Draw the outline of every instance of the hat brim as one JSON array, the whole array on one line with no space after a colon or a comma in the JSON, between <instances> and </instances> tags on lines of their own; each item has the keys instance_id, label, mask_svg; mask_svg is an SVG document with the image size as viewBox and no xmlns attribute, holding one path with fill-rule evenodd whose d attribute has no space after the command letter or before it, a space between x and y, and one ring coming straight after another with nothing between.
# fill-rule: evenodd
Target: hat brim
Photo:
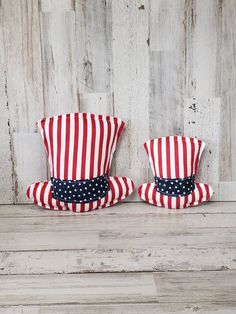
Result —
<instances>
[{"instance_id":1,"label":"hat brim","mask_svg":"<svg viewBox=\"0 0 236 314\"><path fill-rule=\"evenodd\" d=\"M126 177L109 177L108 180L110 188L108 192L104 197L99 200L83 204L77 203L68 203L54 199L51 192L51 181L35 182L29 186L28 186L26 194L29 199L30 199L37 205L47 209L58 210L70 210L76 212L84 212L102 208L108 207L115 204L128 197L134 190L134 184L132 180Z\"/></svg>"},{"instance_id":2,"label":"hat brim","mask_svg":"<svg viewBox=\"0 0 236 314\"><path fill-rule=\"evenodd\" d=\"M207 201L213 196L213 191L212 187L207 184L199 183L195 183L195 187L194 191L190 194L185 196L175 197L168 196L162 194L157 191L155 183L145 183L138 187L138 193L141 199L151 204L159 207L163 207L171 209L178 209L193 206L199 205L203 202Z\"/></svg>"}]
</instances>

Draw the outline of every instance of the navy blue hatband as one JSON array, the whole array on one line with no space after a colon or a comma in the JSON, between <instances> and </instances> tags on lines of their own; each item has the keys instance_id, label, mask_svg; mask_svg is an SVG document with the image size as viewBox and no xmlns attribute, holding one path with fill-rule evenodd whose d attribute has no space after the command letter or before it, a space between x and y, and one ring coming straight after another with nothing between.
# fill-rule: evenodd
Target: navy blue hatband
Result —
<instances>
[{"instance_id":1,"label":"navy blue hatband","mask_svg":"<svg viewBox=\"0 0 236 314\"><path fill-rule=\"evenodd\" d=\"M51 177L51 181L52 197L61 201L69 203L87 203L95 201L100 199L106 195L110 189L107 177L106 175L90 179L82 180L63 180Z\"/></svg>"},{"instance_id":2,"label":"navy blue hatband","mask_svg":"<svg viewBox=\"0 0 236 314\"><path fill-rule=\"evenodd\" d=\"M195 187L194 180L194 176L190 176L190 177L174 179L170 179L155 177L156 190L160 193L164 195L175 197L185 196L190 194L194 191Z\"/></svg>"}]
</instances>

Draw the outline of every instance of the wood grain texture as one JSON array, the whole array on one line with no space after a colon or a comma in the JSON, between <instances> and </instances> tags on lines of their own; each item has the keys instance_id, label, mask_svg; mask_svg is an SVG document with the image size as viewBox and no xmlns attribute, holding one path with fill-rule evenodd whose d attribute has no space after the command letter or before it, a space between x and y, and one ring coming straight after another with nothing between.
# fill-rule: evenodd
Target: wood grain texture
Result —
<instances>
[{"instance_id":1,"label":"wood grain texture","mask_svg":"<svg viewBox=\"0 0 236 314\"><path fill-rule=\"evenodd\" d=\"M39 167L42 174L46 173L45 163L40 157L42 146L36 146L34 151L35 157L32 154L32 138L36 137L36 121L44 114L42 81L41 55L38 5L38 1L1 1L1 2L1 32L2 36L1 49L4 56L5 71L6 75L4 83L5 95L7 98L7 108L5 103L1 108L1 117L3 114L5 127L5 135L3 141L3 148L1 145L1 158L6 158L6 164L3 163L5 178L12 177L14 193L12 196L9 180L6 180L9 195L8 196L10 202L26 202L25 191L30 178L26 175L31 172L30 179L36 180L39 172L34 168L34 164L38 163L37 170ZM29 172L26 174L24 170L26 161L29 157L34 158L34 162L29 164ZM17 147L24 145L25 153L20 155ZM20 138L23 143L18 143L14 140ZM9 159L11 162L11 168L9 164ZM0 202L4 201L5 196Z\"/></svg>"},{"instance_id":2,"label":"wood grain texture","mask_svg":"<svg viewBox=\"0 0 236 314\"><path fill-rule=\"evenodd\" d=\"M175 134L189 135L201 137L207 144L200 169L199 178L212 185L216 191L213 200L235 200L234 191L236 178L235 93L235 51L236 29L235 25L236 7L236 0L180 0L176 1L152 0L94 0L0 0L0 96L1 100L0 113L1 130L0 169L0 195L0 203L26 203L25 190L27 185L34 181L47 178L46 163L43 146L37 134L36 121L43 117L69 112L79 111L92 112L119 116L127 122L113 165L113 174L126 175L134 180L136 186L153 179L143 145L146 140L150 138ZM188 108L198 102L198 110ZM139 200L135 192L129 200Z\"/></svg>"},{"instance_id":3,"label":"wood grain texture","mask_svg":"<svg viewBox=\"0 0 236 314\"><path fill-rule=\"evenodd\" d=\"M211 202L202 206L180 210L166 210L145 204L129 203L82 215L38 209L33 205L0 206L0 273L1 277L0 296L0 313L8 314L21 313L33 314L46 313L160 313L208 313L233 314L236 309L236 258L235 253L236 203Z\"/></svg>"},{"instance_id":4,"label":"wood grain texture","mask_svg":"<svg viewBox=\"0 0 236 314\"><path fill-rule=\"evenodd\" d=\"M75 4L76 6L76 26L77 40L78 80L79 93L100 92L112 92L112 7L111 9L112 0L96 0L98 1L88 0L84 1L76 0Z\"/></svg>"},{"instance_id":5,"label":"wood grain texture","mask_svg":"<svg viewBox=\"0 0 236 314\"><path fill-rule=\"evenodd\" d=\"M221 57L221 95L222 99L221 110L220 145L222 148L220 151L220 165L219 169L220 181L227 182L235 181L236 175L235 159L236 153L235 136L236 132L235 125L236 112L235 99L236 94L235 73L235 63L236 59L235 48L236 37L235 24L236 8L235 1L222 1L222 34ZM229 190L227 197L228 199L232 195ZM231 187L234 187L233 182Z\"/></svg>"},{"instance_id":6,"label":"wood grain texture","mask_svg":"<svg viewBox=\"0 0 236 314\"><path fill-rule=\"evenodd\" d=\"M107 304L85 304L87 305L79 304L71 304L49 305L42 305L11 306L3 307L1 310L1 314L65 314L63 313L72 314L76 314L80 313L87 314L140 314L146 313L151 314L161 313L166 314L191 314L196 312L202 314L235 314L236 306L235 302L227 303L216 303L199 302L187 303L181 302L157 303L153 302L154 303L123 303L115 304L117 303Z\"/></svg>"},{"instance_id":7,"label":"wood grain texture","mask_svg":"<svg viewBox=\"0 0 236 314\"><path fill-rule=\"evenodd\" d=\"M218 193L219 171L219 140L220 136L219 132L220 128L220 98L208 99L203 99L194 97L186 100L184 111L184 131L187 136L197 137L202 139L206 144L201 160L199 171L197 178L198 182L203 182L210 183L214 189L214 193L213 200L219 199Z\"/></svg>"},{"instance_id":8,"label":"wood grain texture","mask_svg":"<svg viewBox=\"0 0 236 314\"><path fill-rule=\"evenodd\" d=\"M1 276L2 287L0 289L0 305L18 305L61 304L65 303L70 304L138 303L187 303L190 305L196 303L210 303L227 304L232 307L235 306L236 282L235 272L229 271L227 272L199 272L161 273L135 273L103 274L81 274L53 275L41 276L37 275L15 276Z\"/></svg>"},{"instance_id":9,"label":"wood grain texture","mask_svg":"<svg viewBox=\"0 0 236 314\"><path fill-rule=\"evenodd\" d=\"M150 94L149 117L149 126L150 138L184 133L183 115L185 88L185 29L184 25L185 11L185 0L177 1L151 0L150 5Z\"/></svg>"},{"instance_id":10,"label":"wood grain texture","mask_svg":"<svg viewBox=\"0 0 236 314\"><path fill-rule=\"evenodd\" d=\"M127 122L126 128L120 143L119 152L116 157L116 169L117 175L121 175L125 174L133 179L136 185L147 181L148 166L147 159L144 152L143 143L148 139L149 135L148 121L149 121L148 113L149 93L148 89L149 83L149 48L148 44L149 34L149 0L142 1L138 0L132 1L128 0L112 1L113 58L114 78L114 109L115 115L119 116ZM131 200L135 198L135 194L129 199Z\"/></svg>"},{"instance_id":11,"label":"wood grain texture","mask_svg":"<svg viewBox=\"0 0 236 314\"><path fill-rule=\"evenodd\" d=\"M236 208L235 203L210 203L201 207L176 211L157 209L146 204L129 203L85 215L72 215L66 212L38 211L28 206L15 207L1 206L0 217L0 274L32 274L102 272L145 271L187 271L236 269L235 245L233 240L236 228Z\"/></svg>"},{"instance_id":12,"label":"wood grain texture","mask_svg":"<svg viewBox=\"0 0 236 314\"><path fill-rule=\"evenodd\" d=\"M47 116L58 115L56 114L78 111L77 84L76 80L77 74L76 50L75 19L75 11L52 11L46 12L44 11L40 13L41 17L41 32L42 46L43 68L44 95L45 107L45 115ZM46 4L50 4L49 0Z\"/></svg>"}]
</instances>

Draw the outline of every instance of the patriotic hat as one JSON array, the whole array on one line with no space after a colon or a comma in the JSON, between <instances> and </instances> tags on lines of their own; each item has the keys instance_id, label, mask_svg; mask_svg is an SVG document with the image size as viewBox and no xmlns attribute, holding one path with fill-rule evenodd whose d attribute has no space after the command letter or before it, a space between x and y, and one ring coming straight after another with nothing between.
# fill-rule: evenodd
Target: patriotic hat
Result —
<instances>
[{"instance_id":1,"label":"patriotic hat","mask_svg":"<svg viewBox=\"0 0 236 314\"><path fill-rule=\"evenodd\" d=\"M151 168L155 178L155 182L142 184L138 189L139 196L145 201L157 206L175 209L184 208L201 204L201 203L210 199L213 193L213 189L207 184L199 183L195 182L195 177L197 174L200 158L204 149L205 145L203 141L196 138L191 138L183 136L169 136L150 140L143 144L148 155Z\"/></svg>"},{"instance_id":2,"label":"patriotic hat","mask_svg":"<svg viewBox=\"0 0 236 314\"><path fill-rule=\"evenodd\" d=\"M37 124L43 139L50 167L51 181L37 182L30 185L27 189L27 197L35 202L34 203L47 209L62 210L70 210L78 212L90 211L94 209L107 207L116 203L128 197L134 191L134 184L129 178L109 176L109 171L113 155L124 127L125 123L119 119L115 117L106 116L87 113L74 113L70 114L41 119Z\"/></svg>"}]
</instances>

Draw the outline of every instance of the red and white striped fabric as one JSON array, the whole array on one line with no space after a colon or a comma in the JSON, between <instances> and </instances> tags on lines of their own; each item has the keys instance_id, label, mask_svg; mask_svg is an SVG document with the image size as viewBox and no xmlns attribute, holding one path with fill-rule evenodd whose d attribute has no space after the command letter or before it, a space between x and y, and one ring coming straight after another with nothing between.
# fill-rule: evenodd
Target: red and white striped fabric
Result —
<instances>
[{"instance_id":1,"label":"red and white striped fabric","mask_svg":"<svg viewBox=\"0 0 236 314\"><path fill-rule=\"evenodd\" d=\"M200 159L205 146L205 143L201 140L195 138L191 138L183 136L167 136L169 137L164 137L147 141L144 145L144 147L147 152L152 171L155 176L166 179L176 179L189 177L197 174ZM207 184L199 183L195 183L195 190L190 194L185 196L175 197L161 194L156 189L155 183L146 183L139 186L138 191L140 197L145 201L157 206L175 209L183 208L200 204L205 201L209 200L213 194L213 189Z\"/></svg>"},{"instance_id":2,"label":"red and white striped fabric","mask_svg":"<svg viewBox=\"0 0 236 314\"><path fill-rule=\"evenodd\" d=\"M43 139L50 167L51 176L63 180L80 180L91 179L102 175L109 174L112 158L118 142L125 125L123 121L115 117L106 116L87 113L74 113L42 119L37 123ZM51 181L41 182L36 182L29 186L27 190L27 196L34 201L34 203L45 208L59 210L65 210L69 209L74 211L81 212L109 206L118 202L128 197L134 191L134 184L129 178L123 177L109 177L110 191L102 199L85 204L73 203L66 203L52 198L51 189Z\"/></svg>"}]
</instances>

